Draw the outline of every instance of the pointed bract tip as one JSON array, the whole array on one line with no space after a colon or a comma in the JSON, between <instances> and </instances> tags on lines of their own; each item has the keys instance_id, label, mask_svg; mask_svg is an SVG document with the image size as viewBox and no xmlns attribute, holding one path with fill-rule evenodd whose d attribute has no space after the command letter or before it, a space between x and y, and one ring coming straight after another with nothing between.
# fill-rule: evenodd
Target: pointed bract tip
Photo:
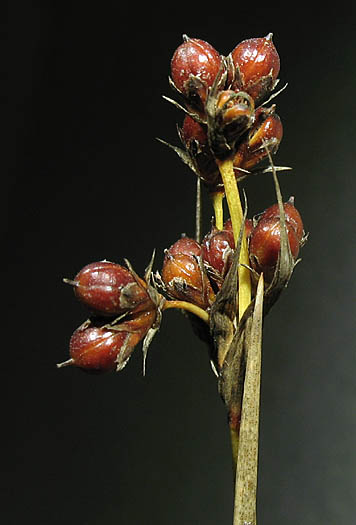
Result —
<instances>
[{"instance_id":1,"label":"pointed bract tip","mask_svg":"<svg viewBox=\"0 0 356 525\"><path fill-rule=\"evenodd\" d=\"M78 282L67 278L63 278L63 282L72 286L78 286Z\"/></svg>"},{"instance_id":2,"label":"pointed bract tip","mask_svg":"<svg viewBox=\"0 0 356 525\"><path fill-rule=\"evenodd\" d=\"M58 368L62 368L68 366L70 366L74 364L74 360L75 359L71 358L66 361L56 364L57 369Z\"/></svg>"}]
</instances>

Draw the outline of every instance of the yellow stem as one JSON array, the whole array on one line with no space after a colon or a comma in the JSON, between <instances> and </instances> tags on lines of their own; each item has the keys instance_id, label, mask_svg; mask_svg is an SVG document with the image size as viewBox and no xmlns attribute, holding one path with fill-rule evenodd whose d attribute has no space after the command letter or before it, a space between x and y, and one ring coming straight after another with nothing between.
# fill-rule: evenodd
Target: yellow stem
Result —
<instances>
[{"instance_id":1,"label":"yellow stem","mask_svg":"<svg viewBox=\"0 0 356 525\"><path fill-rule=\"evenodd\" d=\"M182 309L189 312L194 314L203 320L204 322L209 323L209 314L204 310L196 305L193 304L186 301L174 300L166 300L162 308L164 310L171 308L175 308Z\"/></svg>"},{"instance_id":2,"label":"yellow stem","mask_svg":"<svg viewBox=\"0 0 356 525\"><path fill-rule=\"evenodd\" d=\"M243 219L243 214L240 197L233 168L233 161L229 159L218 163L224 185L226 197L231 219L235 242L236 245ZM246 236L244 234L242 241L240 256L240 265L238 270L239 284L238 292L239 306L239 320L240 320L251 301L251 283L249 270L241 264L249 265L248 247L247 246Z\"/></svg>"},{"instance_id":3,"label":"yellow stem","mask_svg":"<svg viewBox=\"0 0 356 525\"><path fill-rule=\"evenodd\" d=\"M211 194L215 217L215 225L218 230L222 230L223 228L223 206L224 192L216 192Z\"/></svg>"}]
</instances>

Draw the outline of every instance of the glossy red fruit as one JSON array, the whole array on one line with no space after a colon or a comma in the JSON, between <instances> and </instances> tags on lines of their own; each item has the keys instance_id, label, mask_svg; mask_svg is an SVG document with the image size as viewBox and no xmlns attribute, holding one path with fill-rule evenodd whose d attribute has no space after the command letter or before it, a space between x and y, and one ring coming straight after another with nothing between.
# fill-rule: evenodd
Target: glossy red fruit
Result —
<instances>
[{"instance_id":1,"label":"glossy red fruit","mask_svg":"<svg viewBox=\"0 0 356 525\"><path fill-rule=\"evenodd\" d=\"M263 272L267 282L273 278L280 251L280 225L279 218L272 217L260 219L250 235L249 246L249 254L252 267L259 273ZM300 243L293 226L288 222L286 222L287 234L292 255L295 260L298 256Z\"/></svg>"},{"instance_id":2,"label":"glossy red fruit","mask_svg":"<svg viewBox=\"0 0 356 525\"><path fill-rule=\"evenodd\" d=\"M118 331L110 330L104 327L88 326L89 327L77 329L73 334L70 340L70 353L72 364L81 368L87 371L98 371L102 372L114 370L123 367L129 358L135 346L143 336L138 333L131 333L123 331Z\"/></svg>"},{"instance_id":3,"label":"glossy red fruit","mask_svg":"<svg viewBox=\"0 0 356 525\"><path fill-rule=\"evenodd\" d=\"M277 51L272 41L272 35L271 33L265 37L248 39L243 41L235 47L231 54L232 61L237 72L235 85L234 87L242 90L250 94L254 99L258 101L265 96L268 91L273 87L280 71L280 59Z\"/></svg>"},{"instance_id":4,"label":"glossy red fruit","mask_svg":"<svg viewBox=\"0 0 356 525\"><path fill-rule=\"evenodd\" d=\"M178 253L174 254L167 252L165 256L161 274L162 279L166 287L167 291L173 298L193 303L201 308L206 309L210 306L214 298L214 294L212 290L207 276L201 267L197 256L184 253Z\"/></svg>"},{"instance_id":5,"label":"glossy red fruit","mask_svg":"<svg viewBox=\"0 0 356 525\"><path fill-rule=\"evenodd\" d=\"M64 280L74 286L74 291L77 298L86 306L95 313L102 315L118 315L132 310L140 304L150 300L143 284L141 287L133 277L129 270L117 264L106 261L101 261L88 264L77 274L73 281Z\"/></svg>"},{"instance_id":6,"label":"glossy red fruit","mask_svg":"<svg viewBox=\"0 0 356 525\"><path fill-rule=\"evenodd\" d=\"M222 64L222 57L210 44L200 39L185 37L185 41L177 48L173 55L171 62L171 77L175 86L187 99L192 104L197 106L202 109L207 98L208 88L212 86Z\"/></svg>"},{"instance_id":7,"label":"glossy red fruit","mask_svg":"<svg viewBox=\"0 0 356 525\"><path fill-rule=\"evenodd\" d=\"M202 257L205 263L216 271L220 276L224 277L227 273L231 264L231 258L232 252L235 247L232 229L222 230L214 229L206 235L202 242Z\"/></svg>"},{"instance_id":8,"label":"glossy red fruit","mask_svg":"<svg viewBox=\"0 0 356 525\"><path fill-rule=\"evenodd\" d=\"M201 256L201 245L195 240L187 236L183 236L175 242L166 252L170 255L184 254L188 255Z\"/></svg>"},{"instance_id":9,"label":"glossy red fruit","mask_svg":"<svg viewBox=\"0 0 356 525\"><path fill-rule=\"evenodd\" d=\"M252 219L250 219L246 218L245 223L245 231L244 231L246 238L249 238L253 228L253 223ZM231 219L228 219L224 224L224 229L233 232Z\"/></svg>"},{"instance_id":10,"label":"glossy red fruit","mask_svg":"<svg viewBox=\"0 0 356 525\"><path fill-rule=\"evenodd\" d=\"M219 184L222 184L221 177L215 158L209 146L206 127L196 121L188 115L186 115L183 122L180 135L185 147L191 158L197 172L202 181L208 186L210 192L215 190Z\"/></svg>"},{"instance_id":11,"label":"glossy red fruit","mask_svg":"<svg viewBox=\"0 0 356 525\"><path fill-rule=\"evenodd\" d=\"M204 146L208 144L208 138L206 128L201 124L188 115L186 115L183 122L182 131L182 137L185 143L189 145L192 140L196 141L200 146Z\"/></svg>"},{"instance_id":12,"label":"glossy red fruit","mask_svg":"<svg viewBox=\"0 0 356 525\"><path fill-rule=\"evenodd\" d=\"M294 205L294 199L292 198L283 204L285 215L286 221L288 221L289 225L293 227L297 236L298 240L301 241L304 235L304 229L303 222L301 216L299 212ZM277 218L279 219L280 215L278 203L275 203L264 211L259 219Z\"/></svg>"}]
</instances>

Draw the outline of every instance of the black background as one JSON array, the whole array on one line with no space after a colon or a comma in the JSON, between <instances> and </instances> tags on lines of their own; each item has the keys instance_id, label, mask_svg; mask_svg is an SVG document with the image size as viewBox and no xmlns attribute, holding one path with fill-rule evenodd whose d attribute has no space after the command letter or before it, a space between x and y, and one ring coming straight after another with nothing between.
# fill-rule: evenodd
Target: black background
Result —
<instances>
[{"instance_id":1,"label":"black background","mask_svg":"<svg viewBox=\"0 0 356 525\"><path fill-rule=\"evenodd\" d=\"M8 55L3 66L9 74L10 123L4 128L3 159L10 159L2 174L3 300L6 313L2 327L2 507L3 523L110 525L115 524L229 524L233 516L230 452L225 410L219 397L203 344L196 340L182 314L168 310L148 356L147 376L143 379L140 347L122 373L91 377L74 368L57 370L55 364L68 358L68 337L87 315L61 277L72 277L86 263L105 258L122 263L125 256L141 274L156 247L155 270L160 268L163 251L183 232L193 236L195 177L173 152L155 140L157 136L177 145L176 126L183 116L160 95L172 96L167 81L170 59L183 34L207 40L223 54L228 54L240 40L272 32L281 60L280 82L289 86L275 101L284 125L284 137L275 163L294 168L279 177L284 197L294 195L310 237L289 287L269 316L264 329L258 507L259 525L299 525L353 523L355 499L355 283L354 274L355 252L355 29L350 5L306 10L302 5L158 4L12 2L9 9ZM267 176L245 182L251 215L274 203L273 183ZM212 208L204 199L204 226L208 229Z\"/></svg>"}]
</instances>

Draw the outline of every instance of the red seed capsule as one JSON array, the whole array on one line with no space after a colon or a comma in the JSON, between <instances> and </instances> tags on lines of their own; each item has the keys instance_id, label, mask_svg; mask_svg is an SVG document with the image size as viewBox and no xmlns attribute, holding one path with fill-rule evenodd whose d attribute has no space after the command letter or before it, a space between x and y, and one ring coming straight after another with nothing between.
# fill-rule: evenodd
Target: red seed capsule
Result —
<instances>
[{"instance_id":1,"label":"red seed capsule","mask_svg":"<svg viewBox=\"0 0 356 525\"><path fill-rule=\"evenodd\" d=\"M187 151L191 157L196 170L202 181L209 187L209 191L214 191L218 185L222 183L220 172L208 143L208 138L206 128L187 114L184 119L181 131L181 139L184 144Z\"/></svg>"},{"instance_id":2,"label":"red seed capsule","mask_svg":"<svg viewBox=\"0 0 356 525\"><path fill-rule=\"evenodd\" d=\"M274 111L274 107L267 109L260 107L255 111L255 121L246 138L240 145L234 157L233 162L236 174L239 174L238 167L246 170L250 170L268 156L266 145L270 154L276 154L283 136L283 127L280 117Z\"/></svg>"},{"instance_id":3,"label":"red seed capsule","mask_svg":"<svg viewBox=\"0 0 356 525\"><path fill-rule=\"evenodd\" d=\"M280 67L280 60L276 49L272 41L272 33L262 38L254 38L245 40L238 44L231 53L231 57L234 65L237 71L236 85L234 87L242 90L250 94L254 99L260 101L274 85L279 73Z\"/></svg>"},{"instance_id":4,"label":"red seed capsule","mask_svg":"<svg viewBox=\"0 0 356 525\"><path fill-rule=\"evenodd\" d=\"M206 235L202 242L202 257L205 263L216 271L222 277L226 276L231 264L231 258L232 252L235 247L232 229L228 230L218 230L214 229Z\"/></svg>"},{"instance_id":5,"label":"red seed capsule","mask_svg":"<svg viewBox=\"0 0 356 525\"><path fill-rule=\"evenodd\" d=\"M184 254L188 255L201 256L201 246L198 242L193 239L189 237L183 236L174 243L166 252L170 255Z\"/></svg>"},{"instance_id":6,"label":"red seed capsule","mask_svg":"<svg viewBox=\"0 0 356 525\"><path fill-rule=\"evenodd\" d=\"M259 273L263 272L267 282L271 281L276 267L280 251L280 223L279 218L274 217L270 218L260 219L250 236L249 247L250 260L253 268ZM286 226L290 248L293 258L296 259L299 252L299 240L292 225L286 221Z\"/></svg>"},{"instance_id":7,"label":"red seed capsule","mask_svg":"<svg viewBox=\"0 0 356 525\"><path fill-rule=\"evenodd\" d=\"M304 228L301 216L299 212L294 205L294 199L292 198L283 204L285 215L286 220L294 229L296 234L299 241L303 238L304 234ZM280 215L278 203L275 204L266 209L261 215L260 219L277 218L279 219Z\"/></svg>"},{"instance_id":8,"label":"red seed capsule","mask_svg":"<svg viewBox=\"0 0 356 525\"><path fill-rule=\"evenodd\" d=\"M208 144L208 139L207 132L204 126L198 122L188 115L186 115L183 122L182 131L182 137L185 143L185 144L189 145L192 140L196 141L200 146L204 146Z\"/></svg>"},{"instance_id":9,"label":"red seed capsule","mask_svg":"<svg viewBox=\"0 0 356 525\"><path fill-rule=\"evenodd\" d=\"M187 98L188 102L202 110L207 97L208 88L212 86L222 63L222 56L208 43L199 39L185 37L185 41L177 48L173 55L171 62L171 77L176 88Z\"/></svg>"},{"instance_id":10,"label":"red seed capsule","mask_svg":"<svg viewBox=\"0 0 356 525\"><path fill-rule=\"evenodd\" d=\"M214 296L212 289L207 276L200 266L198 257L183 253L172 254L167 252L165 257L161 274L164 283L169 294L176 299L190 302L204 309L208 308L213 300Z\"/></svg>"},{"instance_id":11,"label":"red seed capsule","mask_svg":"<svg viewBox=\"0 0 356 525\"><path fill-rule=\"evenodd\" d=\"M88 264L78 273L73 281L65 280L74 286L74 291L76 296L83 304L96 313L103 315L118 315L132 310L142 303L150 300L144 287L139 285L129 271L120 265L106 261L101 261Z\"/></svg>"},{"instance_id":12,"label":"red seed capsule","mask_svg":"<svg viewBox=\"0 0 356 525\"><path fill-rule=\"evenodd\" d=\"M135 346L142 337L139 333L131 333L123 331L112 331L105 328L89 326L84 329L80 328L75 331L70 340L70 353L72 364L88 371L99 371L103 372L117 369L119 362L123 366L129 358Z\"/></svg>"},{"instance_id":13,"label":"red seed capsule","mask_svg":"<svg viewBox=\"0 0 356 525\"><path fill-rule=\"evenodd\" d=\"M247 239L248 239L252 231L253 227L253 223L252 219L250 219L246 218L245 223L245 230L244 232ZM232 228L232 224L231 219L228 219L224 224L224 230L233 231Z\"/></svg>"}]
</instances>

